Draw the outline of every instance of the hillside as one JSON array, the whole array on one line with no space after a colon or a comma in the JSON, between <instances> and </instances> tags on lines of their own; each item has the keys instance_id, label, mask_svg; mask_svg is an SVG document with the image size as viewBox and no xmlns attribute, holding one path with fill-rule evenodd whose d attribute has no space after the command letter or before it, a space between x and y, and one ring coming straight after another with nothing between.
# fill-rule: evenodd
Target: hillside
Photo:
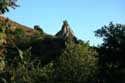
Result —
<instances>
[{"instance_id":1,"label":"hillside","mask_svg":"<svg viewBox=\"0 0 125 83\"><path fill-rule=\"evenodd\" d=\"M1 35L3 35L6 37L1 37L0 39L5 40L3 41L5 42L1 41L1 51L3 48L5 52L7 50L9 55L16 55L18 54L13 54L13 52L17 53L16 50L17 52L16 48L23 50L28 49L30 49L32 54L33 55L39 57L44 57L44 60L42 60L44 64L48 63L49 62L54 58L60 54L61 50L65 48L65 42L73 41L74 43L74 38L76 42L76 38L73 33L73 32L69 26L68 22L65 23L65 20L63 23L62 28L55 36L46 34L40 27L39 25L34 25L34 29L31 28L18 23L2 16L0 16L0 28L5 29L3 28L10 27L4 32L6 33L2 32L1 31ZM0 54L2 55L4 54L3 50ZM47 59L45 59L46 56ZM44 56L43 54L44 51Z\"/></svg>"},{"instance_id":2,"label":"hillside","mask_svg":"<svg viewBox=\"0 0 125 83\"><path fill-rule=\"evenodd\" d=\"M41 33L41 30L43 32L41 28L39 27L37 28L35 27L39 25L34 25L34 29L33 29L30 27L23 25L12 20L8 18L1 16L0 17L0 29L2 25L8 25L11 30L12 31L16 31L14 30L19 29L23 31L24 31L27 36L32 36L37 35Z\"/></svg>"},{"instance_id":3,"label":"hillside","mask_svg":"<svg viewBox=\"0 0 125 83\"><path fill-rule=\"evenodd\" d=\"M0 23L4 22L2 21L7 21L11 26L19 28L23 30L30 31L28 30L33 30L31 28L23 25L11 20L8 18L1 16L0 17Z\"/></svg>"},{"instance_id":4,"label":"hillside","mask_svg":"<svg viewBox=\"0 0 125 83\"><path fill-rule=\"evenodd\" d=\"M73 32L70 26L67 21L64 21L61 28L56 34L57 35L50 35L45 33L39 25L35 25L33 29L13 21L9 19L4 17L0 17L0 83L60 83L60 79L63 83L73 83L73 81L71 80L76 80L74 83L78 82L79 83L83 83L85 79L86 82L91 77L91 82L95 76L92 77L90 76L95 75L92 70L96 71L96 61L95 57L96 53L92 51L88 43L85 43L81 41L79 42ZM78 77L83 78L79 81ZM85 78L84 80L85 74L87 78ZM74 78L71 76L75 76ZM69 82L66 81L69 80ZM88 72L89 69L89 74Z\"/></svg>"}]
</instances>

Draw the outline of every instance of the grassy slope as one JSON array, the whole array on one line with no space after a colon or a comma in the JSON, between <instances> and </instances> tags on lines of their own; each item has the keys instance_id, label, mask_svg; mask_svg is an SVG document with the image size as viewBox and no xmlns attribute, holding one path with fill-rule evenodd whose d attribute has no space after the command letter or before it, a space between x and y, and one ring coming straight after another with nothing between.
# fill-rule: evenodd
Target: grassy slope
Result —
<instances>
[{"instance_id":1,"label":"grassy slope","mask_svg":"<svg viewBox=\"0 0 125 83\"><path fill-rule=\"evenodd\" d=\"M9 19L8 21L10 25L11 23L11 26L14 26L21 29L28 31L29 30L33 30L31 28L20 24L16 22ZM1 16L0 17L0 22L3 21L5 21L7 18L8 20L8 18Z\"/></svg>"}]
</instances>

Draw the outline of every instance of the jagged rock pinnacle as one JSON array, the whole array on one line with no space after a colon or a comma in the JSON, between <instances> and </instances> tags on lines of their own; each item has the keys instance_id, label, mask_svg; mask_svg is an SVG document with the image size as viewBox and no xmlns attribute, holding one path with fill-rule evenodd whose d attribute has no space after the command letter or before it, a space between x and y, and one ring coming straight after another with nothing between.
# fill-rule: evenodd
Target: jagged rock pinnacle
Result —
<instances>
[{"instance_id":1,"label":"jagged rock pinnacle","mask_svg":"<svg viewBox=\"0 0 125 83\"><path fill-rule=\"evenodd\" d=\"M62 29L56 34L56 36L62 38L67 41L72 41L76 40L76 37L75 37L73 32L70 27L67 21L65 21L67 20L63 21Z\"/></svg>"}]
</instances>

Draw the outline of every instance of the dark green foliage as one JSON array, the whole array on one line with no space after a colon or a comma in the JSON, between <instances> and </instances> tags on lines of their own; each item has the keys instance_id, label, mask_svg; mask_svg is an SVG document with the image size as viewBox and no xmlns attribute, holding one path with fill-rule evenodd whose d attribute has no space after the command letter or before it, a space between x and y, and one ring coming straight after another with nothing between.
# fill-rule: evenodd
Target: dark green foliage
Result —
<instances>
[{"instance_id":1,"label":"dark green foliage","mask_svg":"<svg viewBox=\"0 0 125 83\"><path fill-rule=\"evenodd\" d=\"M17 56L21 59L17 61L8 57L7 59L10 59L16 62L17 64L15 68L15 66L11 66L16 64L11 62L9 63L11 64L10 66L7 62L6 64L7 64L4 70L5 71L0 72L0 77L1 75L0 81L6 81L8 83L42 83L40 82L45 83L52 83L50 82L53 69L52 68L52 63L50 63L46 65L43 67L42 68L40 63L36 63L38 64L34 65L34 60L36 59L31 59L32 56L30 50L26 49L28 50L23 51L19 50L19 49L17 50L22 52L20 52L14 57L18 57Z\"/></svg>"},{"instance_id":2,"label":"dark green foliage","mask_svg":"<svg viewBox=\"0 0 125 83\"><path fill-rule=\"evenodd\" d=\"M18 28L16 28L16 30L14 32L15 35L20 36L24 35L24 31L22 29Z\"/></svg>"},{"instance_id":3,"label":"dark green foliage","mask_svg":"<svg viewBox=\"0 0 125 83\"><path fill-rule=\"evenodd\" d=\"M80 83L82 82L87 83L91 83L96 81L96 73L95 73L97 70L97 59L95 58L96 52L92 49L90 47L87 43L83 43L81 40L81 43L77 44L65 44L65 42L63 39L45 35L42 38L42 35L38 37L37 36L33 36L36 37L35 41L32 41L34 38L29 41L31 41L28 48L27 47L24 49L20 49L16 43L14 44L16 45L9 45L9 47L7 47L7 53L5 59L6 65L3 72L0 73L1 77L0 81L4 81L12 83L62 83L60 82L67 83L76 83L76 82ZM11 41L13 38L18 40L19 41L23 39L20 35L21 35L26 38L25 35L25 34L22 30L18 29L14 31L16 32L11 33L7 34ZM18 44L25 45L25 43L24 43L20 43Z\"/></svg>"},{"instance_id":4,"label":"dark green foliage","mask_svg":"<svg viewBox=\"0 0 125 83\"><path fill-rule=\"evenodd\" d=\"M80 40L76 42L71 42L75 40L70 39L70 35L68 38L69 38L69 42L68 42L63 38L53 36L45 34L42 30L38 28L37 31L31 31L34 33L30 34L31 29L30 31L29 29L29 33L23 29L19 27L17 27L9 26L9 22L5 22L2 27L1 30L1 39L4 39L4 35L6 36L5 39L7 42L5 45L1 44L4 48L6 51L4 56L5 57L1 59L0 64L1 71L0 72L0 82L7 83L92 83L97 82L97 69L98 71L97 62L97 58L95 57L97 54L89 45L88 43L85 43L81 40ZM76 36L72 37L73 38Z\"/></svg>"},{"instance_id":5,"label":"dark green foliage","mask_svg":"<svg viewBox=\"0 0 125 83\"><path fill-rule=\"evenodd\" d=\"M124 74L125 68L125 55L124 51L125 47L125 25L119 24L113 24L112 22L108 25L110 26L104 26L100 29L99 29L96 31L95 32L97 37L99 37L103 38L104 42L102 44L98 49L99 54L99 58L100 74L100 79L106 81L103 83L107 82L105 83L124 83L125 81L124 76L125 78L125 72Z\"/></svg>"},{"instance_id":6,"label":"dark green foliage","mask_svg":"<svg viewBox=\"0 0 125 83\"><path fill-rule=\"evenodd\" d=\"M54 65L54 70L53 75L54 83L94 83L96 80L96 73L98 68L97 67L97 59L95 58L96 54L96 52L92 49L90 48L88 44L67 44L66 48L65 48L60 56L55 60Z\"/></svg>"},{"instance_id":7,"label":"dark green foliage","mask_svg":"<svg viewBox=\"0 0 125 83\"><path fill-rule=\"evenodd\" d=\"M0 0L0 14L4 14L5 12L9 12L9 7L13 8L14 10L17 6L18 8L18 5L16 3L17 0Z\"/></svg>"},{"instance_id":8,"label":"dark green foliage","mask_svg":"<svg viewBox=\"0 0 125 83\"><path fill-rule=\"evenodd\" d=\"M42 64L44 65L50 62L57 56L59 56L62 51L62 49L66 48L65 47L65 43L63 39L59 38L54 38L50 36L48 36L50 37L46 36L42 39L41 39L38 41L34 43L31 44L33 44L32 47L31 51L33 56L35 57L39 57Z\"/></svg>"},{"instance_id":9,"label":"dark green foliage","mask_svg":"<svg viewBox=\"0 0 125 83\"><path fill-rule=\"evenodd\" d=\"M19 28L17 28L13 31L10 30L7 35L8 46L11 47L15 47L13 48L17 47L22 50L25 49L29 48L30 47L31 37L29 36L27 36L26 32Z\"/></svg>"},{"instance_id":10,"label":"dark green foliage","mask_svg":"<svg viewBox=\"0 0 125 83\"><path fill-rule=\"evenodd\" d=\"M22 66L20 65L18 70L16 71L15 72L15 73L19 73L15 75L15 80L13 80L17 83L51 83L51 74L53 70L52 68L52 64L51 63L43 67L37 67L37 68L32 66L32 70L29 70L27 66Z\"/></svg>"}]
</instances>

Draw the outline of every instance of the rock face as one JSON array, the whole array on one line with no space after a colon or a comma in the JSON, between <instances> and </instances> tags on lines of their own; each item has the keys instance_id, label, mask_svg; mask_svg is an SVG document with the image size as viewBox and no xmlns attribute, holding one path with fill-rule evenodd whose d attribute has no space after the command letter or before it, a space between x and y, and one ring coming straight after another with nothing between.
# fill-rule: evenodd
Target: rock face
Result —
<instances>
[{"instance_id":1,"label":"rock face","mask_svg":"<svg viewBox=\"0 0 125 83\"><path fill-rule=\"evenodd\" d=\"M69 25L67 21L66 20L63 22L62 29L55 35L58 37L62 38L66 41L70 42L71 41L76 41L77 40L75 36L74 35L74 34Z\"/></svg>"}]
</instances>

